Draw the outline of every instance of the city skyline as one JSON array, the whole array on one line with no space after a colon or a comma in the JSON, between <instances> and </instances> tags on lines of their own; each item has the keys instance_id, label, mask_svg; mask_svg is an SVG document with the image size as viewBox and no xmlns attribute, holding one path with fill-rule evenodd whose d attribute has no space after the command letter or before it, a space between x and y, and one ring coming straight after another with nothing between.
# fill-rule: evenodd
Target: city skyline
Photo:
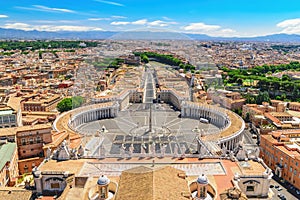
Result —
<instances>
[{"instance_id":1,"label":"city skyline","mask_svg":"<svg viewBox=\"0 0 300 200\"><path fill-rule=\"evenodd\" d=\"M218 1L199 1L195 2L190 0L182 2L180 1L141 1L132 0L128 1L122 0L112 1L100 0L76 1L71 4L66 1L48 1L46 2L35 0L20 2L14 0L9 2L0 2L0 28L24 30L53 31L114 31L143 30L160 30L187 33L205 34L210 36L225 37L249 37L281 33L292 34L300 34L300 12L298 4L300 3L292 0L283 2L273 2L269 0L261 2L255 0L250 3L241 2L234 0Z\"/></svg>"}]
</instances>

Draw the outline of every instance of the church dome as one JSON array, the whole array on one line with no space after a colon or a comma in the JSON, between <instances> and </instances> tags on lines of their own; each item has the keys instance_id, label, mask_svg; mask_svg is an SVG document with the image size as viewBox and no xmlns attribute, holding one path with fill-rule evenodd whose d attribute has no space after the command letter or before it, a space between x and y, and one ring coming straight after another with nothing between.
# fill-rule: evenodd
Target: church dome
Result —
<instances>
[{"instance_id":1,"label":"church dome","mask_svg":"<svg viewBox=\"0 0 300 200\"><path fill-rule=\"evenodd\" d=\"M100 176L97 182L98 185L106 185L110 183L110 180L106 177L108 176L103 175L101 176Z\"/></svg>"},{"instance_id":2,"label":"church dome","mask_svg":"<svg viewBox=\"0 0 300 200\"><path fill-rule=\"evenodd\" d=\"M197 183L202 184L208 184L208 180L206 175L203 174L201 175L197 178Z\"/></svg>"}]
</instances>

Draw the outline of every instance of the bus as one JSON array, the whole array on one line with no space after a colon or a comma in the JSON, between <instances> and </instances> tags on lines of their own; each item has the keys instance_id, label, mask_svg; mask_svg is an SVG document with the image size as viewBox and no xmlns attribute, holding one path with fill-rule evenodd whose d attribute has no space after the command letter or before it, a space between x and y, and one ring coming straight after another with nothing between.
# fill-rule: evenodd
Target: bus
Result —
<instances>
[{"instance_id":1,"label":"bus","mask_svg":"<svg viewBox=\"0 0 300 200\"><path fill-rule=\"evenodd\" d=\"M208 120L204 118L200 118L200 122L205 123L209 123L209 121Z\"/></svg>"}]
</instances>

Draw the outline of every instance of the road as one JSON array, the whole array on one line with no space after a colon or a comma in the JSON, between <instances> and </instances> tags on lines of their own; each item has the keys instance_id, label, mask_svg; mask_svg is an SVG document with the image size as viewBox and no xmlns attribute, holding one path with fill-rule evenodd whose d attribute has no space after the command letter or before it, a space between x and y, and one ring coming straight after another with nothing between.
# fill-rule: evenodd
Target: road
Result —
<instances>
[{"instance_id":1,"label":"road","mask_svg":"<svg viewBox=\"0 0 300 200\"><path fill-rule=\"evenodd\" d=\"M277 180L276 177L273 176L273 179L271 181L271 185L282 188L281 192L280 190L279 192L278 189L274 187L271 188L271 189L274 193L274 195L272 199L273 200L279 200L278 194L283 194L286 198L288 200L296 200L300 198L300 196L296 197L296 195L291 194L286 188L285 189L286 185Z\"/></svg>"},{"instance_id":2,"label":"road","mask_svg":"<svg viewBox=\"0 0 300 200\"><path fill-rule=\"evenodd\" d=\"M253 139L252 136L252 135L249 130L250 129L245 129L244 132L244 143L249 144L257 144L257 139Z\"/></svg>"},{"instance_id":3,"label":"road","mask_svg":"<svg viewBox=\"0 0 300 200\"><path fill-rule=\"evenodd\" d=\"M154 93L155 91L154 84L155 86L154 81L152 71L148 69L145 73L146 73L145 86L145 90L144 103L153 103L153 99L155 98L155 93Z\"/></svg>"}]
</instances>

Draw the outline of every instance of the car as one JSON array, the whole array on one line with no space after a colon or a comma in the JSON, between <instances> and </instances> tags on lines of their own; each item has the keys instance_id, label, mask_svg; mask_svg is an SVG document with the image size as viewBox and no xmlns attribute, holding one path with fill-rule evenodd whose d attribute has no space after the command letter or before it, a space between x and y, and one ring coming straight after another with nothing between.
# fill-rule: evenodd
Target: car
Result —
<instances>
[{"instance_id":1,"label":"car","mask_svg":"<svg viewBox=\"0 0 300 200\"><path fill-rule=\"evenodd\" d=\"M279 189L279 185L275 185L276 190L278 187Z\"/></svg>"},{"instance_id":2,"label":"car","mask_svg":"<svg viewBox=\"0 0 300 200\"><path fill-rule=\"evenodd\" d=\"M279 192L277 196L280 198L284 195L280 193Z\"/></svg>"},{"instance_id":3,"label":"car","mask_svg":"<svg viewBox=\"0 0 300 200\"><path fill-rule=\"evenodd\" d=\"M276 189L279 191L281 191L283 189L280 187Z\"/></svg>"},{"instance_id":4,"label":"car","mask_svg":"<svg viewBox=\"0 0 300 200\"><path fill-rule=\"evenodd\" d=\"M283 194L280 198L282 200L286 200L286 198Z\"/></svg>"},{"instance_id":5,"label":"car","mask_svg":"<svg viewBox=\"0 0 300 200\"><path fill-rule=\"evenodd\" d=\"M300 190L296 190L297 195L300 195Z\"/></svg>"},{"instance_id":6,"label":"car","mask_svg":"<svg viewBox=\"0 0 300 200\"><path fill-rule=\"evenodd\" d=\"M274 185L270 185L270 188L274 188Z\"/></svg>"}]
</instances>

